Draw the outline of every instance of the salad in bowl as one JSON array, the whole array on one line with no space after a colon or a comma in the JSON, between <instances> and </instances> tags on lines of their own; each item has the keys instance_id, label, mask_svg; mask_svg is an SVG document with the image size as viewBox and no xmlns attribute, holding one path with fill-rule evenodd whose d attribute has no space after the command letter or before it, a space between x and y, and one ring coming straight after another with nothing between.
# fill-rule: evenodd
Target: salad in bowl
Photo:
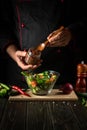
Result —
<instances>
[{"instance_id":1,"label":"salad in bowl","mask_svg":"<svg viewBox=\"0 0 87 130\"><path fill-rule=\"evenodd\" d=\"M33 94L40 95L46 95L50 93L51 93L52 90L56 82L60 75L60 73L52 70L46 70L48 71L44 71L39 73L35 73L31 72L33 73L28 73L24 71L22 72L21 72L24 76L27 84Z\"/></svg>"}]
</instances>

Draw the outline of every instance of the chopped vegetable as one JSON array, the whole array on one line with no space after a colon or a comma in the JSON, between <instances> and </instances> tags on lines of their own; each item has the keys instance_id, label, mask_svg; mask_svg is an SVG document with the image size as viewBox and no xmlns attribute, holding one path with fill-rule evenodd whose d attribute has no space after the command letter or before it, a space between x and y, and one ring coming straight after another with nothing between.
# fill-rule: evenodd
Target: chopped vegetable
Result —
<instances>
[{"instance_id":1,"label":"chopped vegetable","mask_svg":"<svg viewBox=\"0 0 87 130\"><path fill-rule=\"evenodd\" d=\"M27 83L29 87L34 94L43 94L41 93L45 94L43 93L48 93L48 91L50 91L53 87L55 83L56 82L58 77L59 77L60 74L58 72L47 70L49 71L45 71L40 73L34 73L36 74L24 72L20 73L23 74L25 77Z\"/></svg>"},{"instance_id":2,"label":"chopped vegetable","mask_svg":"<svg viewBox=\"0 0 87 130\"><path fill-rule=\"evenodd\" d=\"M9 90L10 90L9 86L5 85L7 84L0 83L0 87L1 86L6 89Z\"/></svg>"},{"instance_id":3,"label":"chopped vegetable","mask_svg":"<svg viewBox=\"0 0 87 130\"><path fill-rule=\"evenodd\" d=\"M4 97L8 95L8 91L10 90L10 87L5 84L1 83L0 84L0 97Z\"/></svg>"},{"instance_id":4,"label":"chopped vegetable","mask_svg":"<svg viewBox=\"0 0 87 130\"><path fill-rule=\"evenodd\" d=\"M0 92L0 97L4 97L7 93L7 90L5 89L1 89Z\"/></svg>"}]
</instances>

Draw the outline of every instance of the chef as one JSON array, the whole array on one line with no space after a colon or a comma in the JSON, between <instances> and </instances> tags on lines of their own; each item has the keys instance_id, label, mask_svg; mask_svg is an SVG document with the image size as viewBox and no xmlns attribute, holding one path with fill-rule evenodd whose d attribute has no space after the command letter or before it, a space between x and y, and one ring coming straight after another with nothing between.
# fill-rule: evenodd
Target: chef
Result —
<instances>
[{"instance_id":1,"label":"chef","mask_svg":"<svg viewBox=\"0 0 87 130\"><path fill-rule=\"evenodd\" d=\"M27 86L26 85L25 81L21 74L21 71L26 70L33 69L31 70L37 72L41 71L48 70L48 69L53 70L60 72L60 77L58 80L58 84L69 82L74 83L75 77L75 68L77 63L83 59L83 53L82 42L81 42L84 36L86 28L85 3L84 1L80 3L80 1L66 0L67 1L57 0L45 0L47 1L41 0L1 0L2 5L1 12L3 18L1 22L3 26L1 26L3 33L1 33L1 37L0 46L5 51L7 55L6 64L6 83L13 85L14 84L23 87ZM39 62L38 64L33 66L32 64L26 65L23 61L22 59L26 57L26 52L30 47L34 47L45 41L47 38L49 42L49 46L45 48L43 52L42 53L41 58L44 62ZM60 26L64 26L64 29L58 33L54 38L54 35L53 35ZM81 4L81 8L79 7ZM78 6L78 11L77 9Z\"/></svg>"}]
</instances>

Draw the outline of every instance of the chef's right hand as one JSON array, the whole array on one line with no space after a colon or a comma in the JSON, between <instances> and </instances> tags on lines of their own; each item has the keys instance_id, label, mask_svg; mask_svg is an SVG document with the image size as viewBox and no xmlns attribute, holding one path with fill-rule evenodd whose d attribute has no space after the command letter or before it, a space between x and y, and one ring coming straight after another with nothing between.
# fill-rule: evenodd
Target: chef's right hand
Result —
<instances>
[{"instance_id":1,"label":"chef's right hand","mask_svg":"<svg viewBox=\"0 0 87 130\"><path fill-rule=\"evenodd\" d=\"M72 37L71 30L70 32L69 28L63 28L63 29L58 31L58 30L52 32L47 38L50 44L49 43L50 47L64 47L69 44L70 40L71 42Z\"/></svg>"}]
</instances>

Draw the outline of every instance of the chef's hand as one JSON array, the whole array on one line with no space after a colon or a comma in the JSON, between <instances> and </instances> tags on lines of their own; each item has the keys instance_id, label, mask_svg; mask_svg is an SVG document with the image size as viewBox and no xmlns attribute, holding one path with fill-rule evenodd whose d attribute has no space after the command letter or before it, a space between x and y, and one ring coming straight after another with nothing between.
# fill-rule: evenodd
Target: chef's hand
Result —
<instances>
[{"instance_id":1,"label":"chef's hand","mask_svg":"<svg viewBox=\"0 0 87 130\"><path fill-rule=\"evenodd\" d=\"M39 61L37 65L30 65L32 64L27 65L23 62L23 58L25 58L27 52L25 51L21 51L17 49L15 45L11 44L13 45L9 45L6 50L6 51L10 57L14 60L21 69L26 70L30 70L28 69L32 70L35 69L41 65L41 61L40 63Z\"/></svg>"},{"instance_id":2,"label":"chef's hand","mask_svg":"<svg viewBox=\"0 0 87 130\"><path fill-rule=\"evenodd\" d=\"M49 45L49 46L54 47L62 47L68 45L72 38L72 35L69 29L67 28L65 28L63 29L57 33L57 30L52 32L47 38L50 44Z\"/></svg>"}]
</instances>

